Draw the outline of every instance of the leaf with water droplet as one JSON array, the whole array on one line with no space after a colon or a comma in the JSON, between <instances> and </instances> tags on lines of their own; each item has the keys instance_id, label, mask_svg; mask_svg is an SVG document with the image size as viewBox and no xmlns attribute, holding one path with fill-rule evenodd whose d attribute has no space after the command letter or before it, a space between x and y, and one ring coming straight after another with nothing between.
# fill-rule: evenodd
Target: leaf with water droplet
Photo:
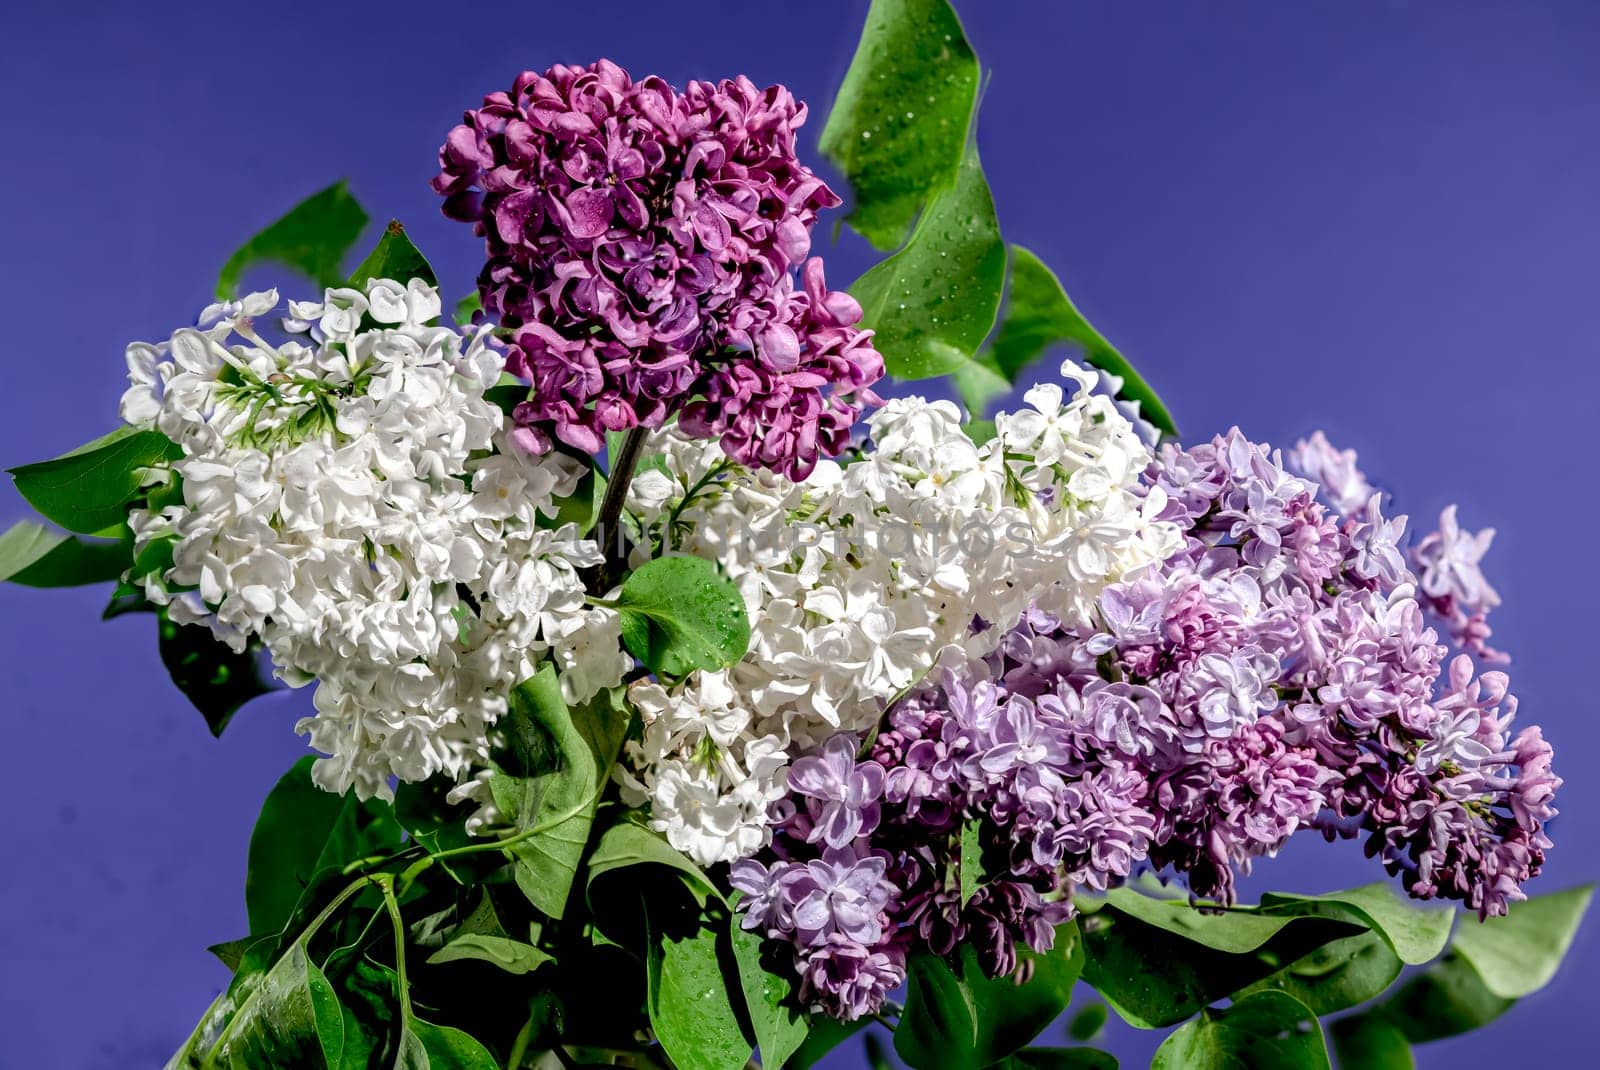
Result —
<instances>
[{"instance_id":1,"label":"leaf with water droplet","mask_svg":"<svg viewBox=\"0 0 1600 1070\"><path fill-rule=\"evenodd\" d=\"M845 174L855 194L849 224L881 250L898 247L931 194L955 179L976 108L980 67L948 0L873 0L858 47L821 135L820 148ZM908 105L918 101L926 102L914 110Z\"/></svg>"}]
</instances>

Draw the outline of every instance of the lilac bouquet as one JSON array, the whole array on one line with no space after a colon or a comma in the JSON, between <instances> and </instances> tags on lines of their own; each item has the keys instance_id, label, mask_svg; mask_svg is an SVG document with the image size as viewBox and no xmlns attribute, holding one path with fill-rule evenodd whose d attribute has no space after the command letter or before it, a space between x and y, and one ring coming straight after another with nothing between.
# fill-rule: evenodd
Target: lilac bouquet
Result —
<instances>
[{"instance_id":1,"label":"lilac bouquet","mask_svg":"<svg viewBox=\"0 0 1600 1070\"><path fill-rule=\"evenodd\" d=\"M1561 783L1539 727L1521 724L1488 619L1501 600L1482 569L1493 531L1464 531L1452 506L1424 536L1319 432L1281 453L1239 431L1186 446L1157 394L1073 306L1047 265L1002 237L974 141L980 69L947 0L876 0L819 142L854 194L848 224L887 255L844 291L829 290L812 232L841 199L803 160L804 103L742 76L678 88L605 62L520 73L444 134L432 187L485 250L475 289L457 303L397 221L348 275L341 269L367 218L343 183L314 195L246 244L221 272L216 301L162 339L129 344L120 428L73 452L11 471L40 515L0 536L0 578L40 587L116 583L106 614L150 617L173 680L219 736L242 705L280 685L309 691L296 729L314 749L268 795L250 845L246 934L212 948L232 975L169 1067L810 1068L859 1031L869 1062L931 1070L1114 1068L1098 1039L1109 1025L1164 1031L1157 1068L1330 1067L1411 1066L1411 1047L1484 1025L1551 979L1588 905L1587 887L1533 896ZM1358 841L1392 879L1317 895L1266 894L1242 904L1238 878L1301 832ZM237 286L263 260L307 274L317 286L292 298ZM991 418L990 406L1058 342L1082 351Z\"/></svg>"}]
</instances>

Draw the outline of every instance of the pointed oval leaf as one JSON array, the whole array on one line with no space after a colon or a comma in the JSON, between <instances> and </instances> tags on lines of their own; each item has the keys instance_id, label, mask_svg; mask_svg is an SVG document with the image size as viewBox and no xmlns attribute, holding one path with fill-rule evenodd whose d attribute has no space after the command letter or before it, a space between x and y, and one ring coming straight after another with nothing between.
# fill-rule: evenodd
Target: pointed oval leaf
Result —
<instances>
[{"instance_id":1,"label":"pointed oval leaf","mask_svg":"<svg viewBox=\"0 0 1600 1070\"><path fill-rule=\"evenodd\" d=\"M1474 967L1486 987L1492 994L1505 999L1520 999L1547 985L1564 959L1593 895L1592 884L1511 903L1507 915L1480 922L1464 917L1453 940L1453 948Z\"/></svg>"},{"instance_id":2,"label":"pointed oval leaf","mask_svg":"<svg viewBox=\"0 0 1600 1070\"><path fill-rule=\"evenodd\" d=\"M617 600L623 638L628 649L655 673L678 677L697 669L714 671L734 666L748 650L750 625L744 601L736 586L709 560L687 556L668 556L649 561L626 577Z\"/></svg>"},{"instance_id":3,"label":"pointed oval leaf","mask_svg":"<svg viewBox=\"0 0 1600 1070\"><path fill-rule=\"evenodd\" d=\"M60 457L10 469L20 493L43 516L72 532L94 536L125 523L129 503L137 496L148 469L180 456L182 449L158 432L126 428Z\"/></svg>"},{"instance_id":4,"label":"pointed oval leaf","mask_svg":"<svg viewBox=\"0 0 1600 1070\"><path fill-rule=\"evenodd\" d=\"M819 139L819 149L839 166L852 186L855 200L848 223L876 247L885 251L899 245L930 193L950 182L960 164L976 108L980 71L957 15L947 0L873 0L856 50Z\"/></svg>"},{"instance_id":5,"label":"pointed oval leaf","mask_svg":"<svg viewBox=\"0 0 1600 1070\"><path fill-rule=\"evenodd\" d=\"M1173 1033L1158 1050L1152 1062L1152 1070L1330 1070L1325 1041L1315 1014L1290 996L1280 992L1261 992L1242 1000L1223 1010L1205 1012Z\"/></svg>"},{"instance_id":6,"label":"pointed oval leaf","mask_svg":"<svg viewBox=\"0 0 1600 1070\"><path fill-rule=\"evenodd\" d=\"M0 582L8 581L25 586L44 588L66 587L117 580L131 563L130 546L124 542L77 538L54 531L32 521L24 520L17 523L0 536Z\"/></svg>"},{"instance_id":7,"label":"pointed oval leaf","mask_svg":"<svg viewBox=\"0 0 1600 1070\"><path fill-rule=\"evenodd\" d=\"M337 286L342 278L341 263L367 223L368 217L342 180L303 200L282 217L257 234L231 256L219 274L216 294L221 301L235 297L243 272L256 264L272 261L298 271L322 286Z\"/></svg>"},{"instance_id":8,"label":"pointed oval leaf","mask_svg":"<svg viewBox=\"0 0 1600 1070\"><path fill-rule=\"evenodd\" d=\"M995 323L1005 279L1006 255L991 194L974 145L969 145L953 184L935 194L904 248L868 270L848 288L863 308L863 324L875 330L874 342L892 376L911 381L955 372L972 361Z\"/></svg>"},{"instance_id":9,"label":"pointed oval leaf","mask_svg":"<svg viewBox=\"0 0 1600 1070\"><path fill-rule=\"evenodd\" d=\"M349 278L350 285L359 287L375 279L389 279L404 283L414 279L420 279L433 286L438 286L437 277L426 258L406 234L403 224L393 218L388 224L376 247L365 257Z\"/></svg>"}]
</instances>

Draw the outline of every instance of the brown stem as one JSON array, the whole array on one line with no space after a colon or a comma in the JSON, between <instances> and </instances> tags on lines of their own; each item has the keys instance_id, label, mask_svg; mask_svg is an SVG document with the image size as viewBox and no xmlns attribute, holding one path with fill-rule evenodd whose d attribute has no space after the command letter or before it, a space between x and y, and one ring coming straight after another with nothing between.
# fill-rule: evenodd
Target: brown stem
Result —
<instances>
[{"instance_id":1,"label":"brown stem","mask_svg":"<svg viewBox=\"0 0 1600 1070\"><path fill-rule=\"evenodd\" d=\"M604 595L625 565L626 555L622 528L619 522L626 500L627 492L650 433L646 427L635 427L628 432L616 456L612 458L605 495L602 500L594 531L605 554L605 561L592 579L591 594Z\"/></svg>"}]
</instances>

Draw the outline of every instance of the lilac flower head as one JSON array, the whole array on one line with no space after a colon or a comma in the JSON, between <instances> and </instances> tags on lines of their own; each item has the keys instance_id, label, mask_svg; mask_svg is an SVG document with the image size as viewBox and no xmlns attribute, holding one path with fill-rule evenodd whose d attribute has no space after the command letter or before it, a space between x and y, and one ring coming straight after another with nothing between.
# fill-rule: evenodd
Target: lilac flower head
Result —
<instances>
[{"instance_id":1,"label":"lilac flower head","mask_svg":"<svg viewBox=\"0 0 1600 1070\"><path fill-rule=\"evenodd\" d=\"M830 738L817 753L796 760L790 768L789 785L794 793L803 797L814 824L808 839L812 842L820 840L833 849L842 849L876 829L879 819L879 802L884 790L885 770L877 762L869 760L857 763L856 744L852 736L841 734Z\"/></svg>"},{"instance_id":2,"label":"lilac flower head","mask_svg":"<svg viewBox=\"0 0 1600 1070\"><path fill-rule=\"evenodd\" d=\"M746 79L691 83L682 93L655 76L635 83L620 67L604 62L520 74L509 92L493 92L446 137L434 183L449 217L473 223L489 254L478 283L485 310L511 331L507 367L533 387L516 420L591 452L609 430L658 426L675 413L694 434L721 439L730 456L800 478L823 453L840 452L883 367L850 296L827 290L820 260L807 260L816 214L840 201L796 156L796 135L807 110L781 85L762 90Z\"/></svg>"},{"instance_id":3,"label":"lilac flower head","mask_svg":"<svg viewBox=\"0 0 1600 1070\"><path fill-rule=\"evenodd\" d=\"M1361 518L1363 510L1372 500L1375 492L1357 466L1357 456L1354 450L1336 450L1322 431L1318 430L1307 439L1302 439L1288 452L1286 459L1289 466L1296 473L1319 484L1325 500L1343 517Z\"/></svg>"}]
</instances>

